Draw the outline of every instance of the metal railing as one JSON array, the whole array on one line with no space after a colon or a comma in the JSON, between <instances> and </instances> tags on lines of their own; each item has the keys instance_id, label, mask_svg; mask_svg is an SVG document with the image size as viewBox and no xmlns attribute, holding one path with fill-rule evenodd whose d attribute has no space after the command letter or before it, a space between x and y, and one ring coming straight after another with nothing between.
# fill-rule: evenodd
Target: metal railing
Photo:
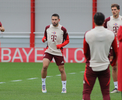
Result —
<instances>
[{"instance_id":1,"label":"metal railing","mask_svg":"<svg viewBox=\"0 0 122 100\"><path fill-rule=\"evenodd\" d=\"M0 32L0 41L1 47L30 47L30 32ZM68 32L70 40L70 42L69 46L66 47L81 47L82 45L82 41L84 36L84 32ZM45 47L45 43L44 45L41 40L43 38L44 32L34 32L35 36L35 47Z\"/></svg>"}]
</instances>

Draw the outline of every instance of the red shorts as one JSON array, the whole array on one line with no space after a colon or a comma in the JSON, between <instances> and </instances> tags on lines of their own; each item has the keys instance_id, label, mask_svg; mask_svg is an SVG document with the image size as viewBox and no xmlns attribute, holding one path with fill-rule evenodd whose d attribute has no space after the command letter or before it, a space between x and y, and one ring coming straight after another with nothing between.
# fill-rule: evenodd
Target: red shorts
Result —
<instances>
[{"instance_id":1,"label":"red shorts","mask_svg":"<svg viewBox=\"0 0 122 100\"><path fill-rule=\"evenodd\" d=\"M49 53L45 52L44 55L43 59L44 58L46 58L50 60L51 62L54 56L55 61L58 66L60 65L64 65L64 57L62 56L53 55Z\"/></svg>"},{"instance_id":2,"label":"red shorts","mask_svg":"<svg viewBox=\"0 0 122 100\"><path fill-rule=\"evenodd\" d=\"M109 56L110 63L112 61L114 53L113 54L113 49L110 49L110 52L108 58ZM118 46L117 51L119 51L119 47ZM116 59L118 60L118 58ZM116 62L118 63L118 61ZM111 57L112 57L112 58L111 59Z\"/></svg>"},{"instance_id":3,"label":"red shorts","mask_svg":"<svg viewBox=\"0 0 122 100\"><path fill-rule=\"evenodd\" d=\"M90 100L90 95L91 93L96 80L96 78L98 78L100 85L103 97L106 96L108 96L108 97L109 99L109 91L110 79L110 73L109 66L106 70L102 71L96 71L98 72L93 71L91 67L88 66L85 68L84 77L83 92L83 100ZM110 100L108 99L106 99L106 100Z\"/></svg>"}]
</instances>

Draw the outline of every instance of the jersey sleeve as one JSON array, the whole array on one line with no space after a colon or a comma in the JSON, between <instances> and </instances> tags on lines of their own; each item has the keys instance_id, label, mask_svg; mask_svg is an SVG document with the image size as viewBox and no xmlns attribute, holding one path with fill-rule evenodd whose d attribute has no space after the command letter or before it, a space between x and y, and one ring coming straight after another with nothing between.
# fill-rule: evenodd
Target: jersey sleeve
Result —
<instances>
[{"instance_id":1,"label":"jersey sleeve","mask_svg":"<svg viewBox=\"0 0 122 100\"><path fill-rule=\"evenodd\" d=\"M111 66L114 66L116 64L117 60L118 50L117 46L117 42L116 35L112 43L112 46L113 50L112 48L113 52L113 60L111 62Z\"/></svg>"},{"instance_id":2,"label":"jersey sleeve","mask_svg":"<svg viewBox=\"0 0 122 100\"><path fill-rule=\"evenodd\" d=\"M86 33L85 32L83 43L83 47L84 55L86 59L86 64L89 63L90 57L90 51L89 44L87 42L85 37Z\"/></svg>"},{"instance_id":3,"label":"jersey sleeve","mask_svg":"<svg viewBox=\"0 0 122 100\"><path fill-rule=\"evenodd\" d=\"M0 26L1 28L2 24L0 21Z\"/></svg>"},{"instance_id":4,"label":"jersey sleeve","mask_svg":"<svg viewBox=\"0 0 122 100\"><path fill-rule=\"evenodd\" d=\"M42 42L44 42L45 38L47 42L47 29L51 26L49 25L47 26L46 27L44 33L44 37L42 38Z\"/></svg>"},{"instance_id":5,"label":"jersey sleeve","mask_svg":"<svg viewBox=\"0 0 122 100\"><path fill-rule=\"evenodd\" d=\"M63 41L67 40L67 36L68 38L69 36L67 32L66 28L62 27L61 29L62 29L64 33L63 36Z\"/></svg>"},{"instance_id":6,"label":"jersey sleeve","mask_svg":"<svg viewBox=\"0 0 122 100\"><path fill-rule=\"evenodd\" d=\"M104 27L107 28L107 23L110 19L110 17L106 18L104 23Z\"/></svg>"},{"instance_id":7,"label":"jersey sleeve","mask_svg":"<svg viewBox=\"0 0 122 100\"><path fill-rule=\"evenodd\" d=\"M120 26L118 30L117 36L118 40L122 42L122 26Z\"/></svg>"},{"instance_id":8,"label":"jersey sleeve","mask_svg":"<svg viewBox=\"0 0 122 100\"><path fill-rule=\"evenodd\" d=\"M57 47L57 49L59 49L63 47L69 43L69 36L66 29L64 27L60 28L62 29L64 33L63 36L63 43L62 44L58 44Z\"/></svg>"},{"instance_id":9,"label":"jersey sleeve","mask_svg":"<svg viewBox=\"0 0 122 100\"><path fill-rule=\"evenodd\" d=\"M69 42L69 36L67 32L66 28L62 27L64 32L63 37L63 41L62 46L64 46L68 44Z\"/></svg>"}]
</instances>

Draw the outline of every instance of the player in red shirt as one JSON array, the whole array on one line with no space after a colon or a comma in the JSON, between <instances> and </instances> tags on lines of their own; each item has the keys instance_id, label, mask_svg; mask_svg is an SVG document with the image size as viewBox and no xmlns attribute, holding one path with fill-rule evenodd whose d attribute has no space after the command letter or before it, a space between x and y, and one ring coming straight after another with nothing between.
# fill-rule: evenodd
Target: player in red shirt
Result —
<instances>
[{"instance_id":1,"label":"player in red shirt","mask_svg":"<svg viewBox=\"0 0 122 100\"><path fill-rule=\"evenodd\" d=\"M103 14L101 12L97 12L94 16L95 28L85 33L83 45L84 54L86 59L86 66L84 74L83 87L83 99L81 100L90 100L90 95L96 80L97 77L98 79L100 84L101 90L103 96L103 100L110 100L109 85L110 87L110 72L109 68L110 62L108 57L111 45L113 48L113 53L114 51L113 59L111 63L112 66L114 66L116 65L117 55L117 43L115 35L113 32L103 27L104 22L105 18Z\"/></svg>"},{"instance_id":2,"label":"player in red shirt","mask_svg":"<svg viewBox=\"0 0 122 100\"><path fill-rule=\"evenodd\" d=\"M47 92L46 88L46 84L45 82L47 74L47 69L49 65L53 58L54 58L61 74L62 86L62 92L60 93L66 93L66 75L64 67L64 58L62 52L63 54L63 47L69 43L69 36L67 32L66 28L65 28L61 25L59 23L60 19L58 14L53 14L51 18L52 22L52 24L47 26L46 25L44 36L42 39L43 42L47 41L47 46L44 54L43 61L43 67L41 72L42 78L42 92L45 93Z\"/></svg>"},{"instance_id":3,"label":"player in red shirt","mask_svg":"<svg viewBox=\"0 0 122 100\"><path fill-rule=\"evenodd\" d=\"M120 10L120 6L117 4L112 4L111 7L112 13L113 15L107 18L106 19L104 25L104 27L108 29L113 31L115 34L116 36L117 34L117 32L120 25L122 25L122 16L120 15L119 14ZM113 67L112 68L112 75L114 83L115 88L110 92L112 93L118 93L119 92L118 89L117 72L118 74L117 66ZM113 57L112 50L111 48L110 55L110 61ZM117 41L118 47L119 49L119 41Z\"/></svg>"},{"instance_id":4,"label":"player in red shirt","mask_svg":"<svg viewBox=\"0 0 122 100\"><path fill-rule=\"evenodd\" d=\"M0 24L0 31L3 32L5 31L4 26L3 28L1 21Z\"/></svg>"}]
</instances>

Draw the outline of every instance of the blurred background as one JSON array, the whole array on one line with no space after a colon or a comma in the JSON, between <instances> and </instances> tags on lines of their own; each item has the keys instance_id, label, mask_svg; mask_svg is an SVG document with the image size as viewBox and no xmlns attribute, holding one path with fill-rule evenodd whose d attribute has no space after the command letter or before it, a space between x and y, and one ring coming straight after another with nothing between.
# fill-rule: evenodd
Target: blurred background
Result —
<instances>
[{"instance_id":1,"label":"blurred background","mask_svg":"<svg viewBox=\"0 0 122 100\"><path fill-rule=\"evenodd\" d=\"M1 47L45 47L47 45L43 43L42 43L41 39L42 39L44 32L45 26L51 24L51 15L54 13L58 13L60 16L60 20L61 18L60 24L67 28L70 38L70 43L65 47L72 48L78 48L78 47L82 48L84 33L89 30L93 27L92 22L93 22L92 18L93 10L93 1L96 1L94 0L46 0L0 0L0 20L5 28L5 32L4 33L0 32L0 37ZM112 15L111 10L111 4L114 3L120 4L120 15L122 15L122 10L121 12L122 6L122 1L120 0L96 0L97 7L97 11L102 12L104 13L106 18ZM33 3L35 4L34 8L35 8L34 14L35 14L34 22L35 24L32 23L31 14L33 13L31 10L32 6L30 5ZM30 46L30 43L34 37L35 40L34 45ZM32 32L31 28L34 27L34 34L31 38L30 35Z\"/></svg>"}]
</instances>

